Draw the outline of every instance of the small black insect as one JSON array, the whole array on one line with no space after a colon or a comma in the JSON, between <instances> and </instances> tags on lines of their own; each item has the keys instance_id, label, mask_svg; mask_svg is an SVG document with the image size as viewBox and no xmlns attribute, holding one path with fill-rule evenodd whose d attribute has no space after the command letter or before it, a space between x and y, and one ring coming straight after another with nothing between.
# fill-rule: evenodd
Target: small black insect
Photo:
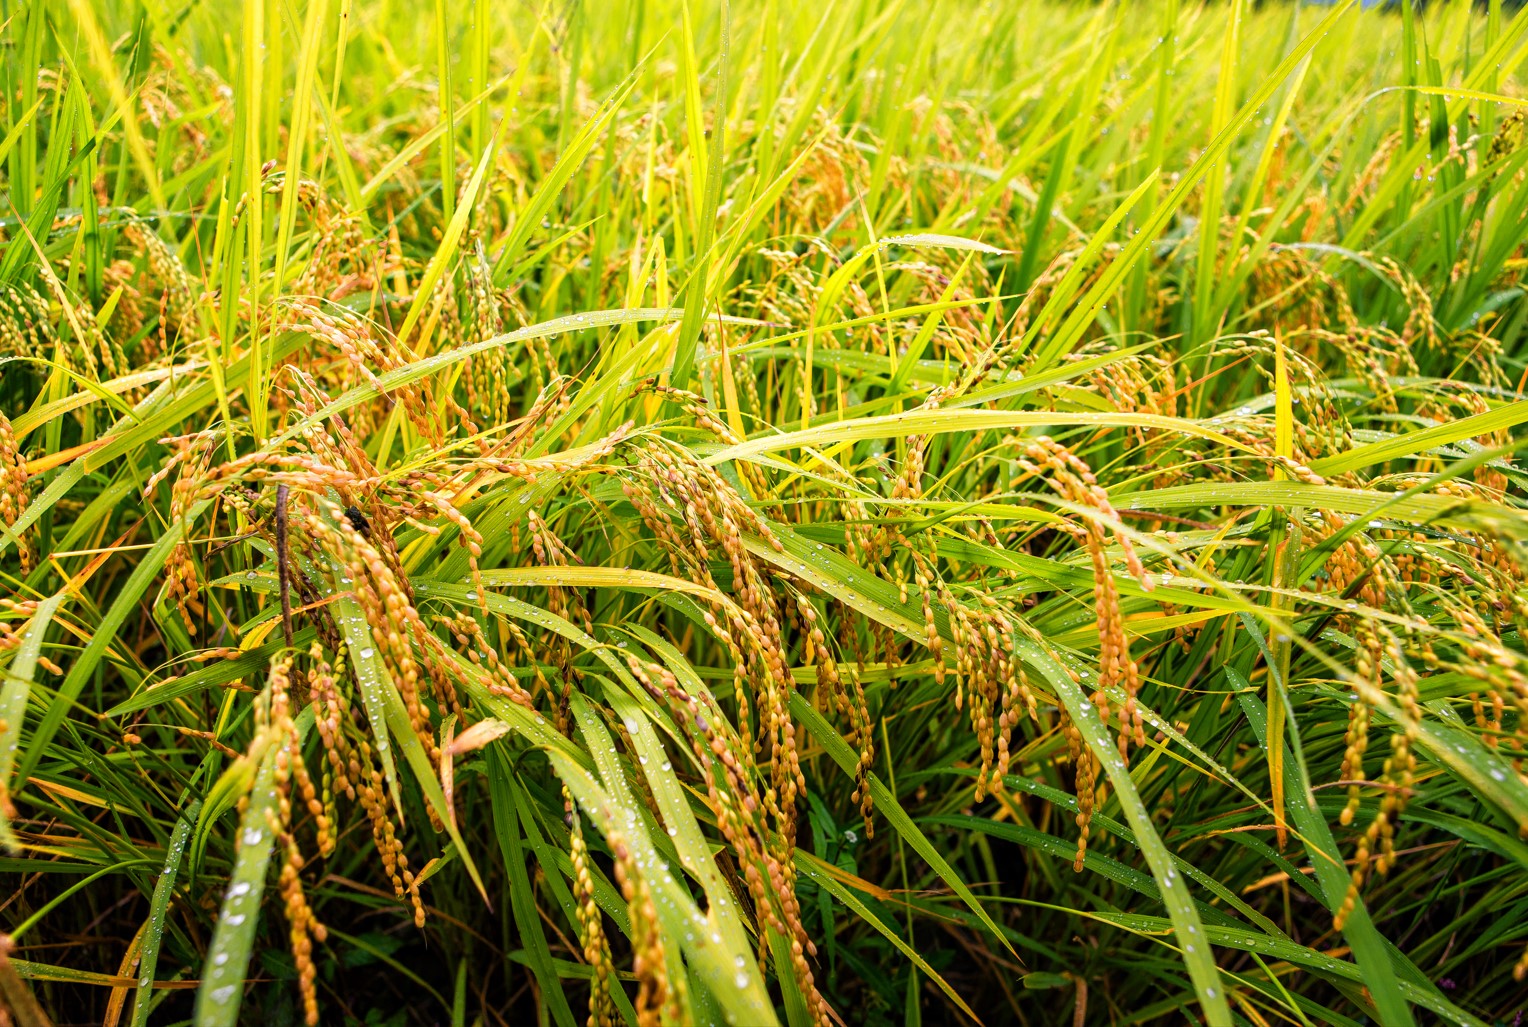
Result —
<instances>
[{"instance_id":1,"label":"small black insect","mask_svg":"<svg viewBox=\"0 0 1528 1027\"><path fill-rule=\"evenodd\" d=\"M344 512L345 518L353 528L365 538L369 538L370 530L369 522L359 509L354 506L349 506Z\"/></svg>"}]
</instances>

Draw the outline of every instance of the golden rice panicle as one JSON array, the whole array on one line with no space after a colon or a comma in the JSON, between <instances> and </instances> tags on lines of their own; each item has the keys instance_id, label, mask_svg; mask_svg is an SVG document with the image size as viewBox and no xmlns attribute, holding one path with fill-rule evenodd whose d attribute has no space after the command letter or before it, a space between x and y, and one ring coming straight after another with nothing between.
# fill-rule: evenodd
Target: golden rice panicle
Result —
<instances>
[{"instance_id":1,"label":"golden rice panicle","mask_svg":"<svg viewBox=\"0 0 1528 1027\"><path fill-rule=\"evenodd\" d=\"M553 694L551 684L543 670L542 665L535 657L535 651L524 631L519 625L509 619L500 619L499 623L510 639L519 656L524 659L530 667L535 688L531 695L531 701L534 708L536 696L544 696L550 698Z\"/></svg>"},{"instance_id":2,"label":"golden rice panicle","mask_svg":"<svg viewBox=\"0 0 1528 1027\"><path fill-rule=\"evenodd\" d=\"M26 465L10 420L0 411L0 519L7 528L12 528L26 511L30 501ZM26 533L22 533L18 541L18 553L23 575L31 571L35 558Z\"/></svg>"},{"instance_id":3,"label":"golden rice panicle","mask_svg":"<svg viewBox=\"0 0 1528 1027\"><path fill-rule=\"evenodd\" d=\"M459 650L466 653L469 660L484 669L488 675L486 683L491 693L511 700L533 712L536 708L534 696L520 684L512 669L501 659L495 647L490 643L482 625L466 611L458 611L453 616L437 618L451 633L458 644ZM515 644L528 652L530 645L521 631L515 638Z\"/></svg>"},{"instance_id":4,"label":"golden rice panicle","mask_svg":"<svg viewBox=\"0 0 1528 1027\"><path fill-rule=\"evenodd\" d=\"M438 750L429 712L423 700L421 665L416 657L414 642L429 633L411 601L410 592L377 547L338 510L330 512L343 541L345 561L355 597L360 605L376 646L396 685L415 734L432 763L438 763Z\"/></svg>"},{"instance_id":5,"label":"golden rice panicle","mask_svg":"<svg viewBox=\"0 0 1528 1027\"><path fill-rule=\"evenodd\" d=\"M1381 266L1395 282L1401 292L1408 309L1408 315L1400 334L1402 343L1409 351L1417 348L1436 349L1442 344L1434 315L1432 298L1424 286L1391 257L1381 260Z\"/></svg>"},{"instance_id":6,"label":"golden rice panicle","mask_svg":"<svg viewBox=\"0 0 1528 1027\"><path fill-rule=\"evenodd\" d=\"M122 226L123 235L142 253L149 279L159 287L158 313L159 317L158 354L167 354L183 326L188 325L194 317L194 302L200 291L194 278L189 274L180 258L156 232L141 220L131 219ZM144 346L150 342L146 337Z\"/></svg>"},{"instance_id":7,"label":"golden rice panicle","mask_svg":"<svg viewBox=\"0 0 1528 1027\"><path fill-rule=\"evenodd\" d=\"M704 465L692 452L650 440L634 452L636 476L625 483L625 493L655 533L673 544L670 554L675 572L717 591L710 569L710 552L719 547L732 570L734 602L709 600L706 621L734 658L735 693L739 704L739 729L762 752L767 745L772 785L761 798L772 814L776 811L786 825L794 824L796 799L806 788L796 749L795 725L788 711L788 696L793 686L774 588L743 540L748 534L779 552L783 547L756 512L713 469ZM789 827L781 832L786 839L795 837ZM654 490L662 504L645 494Z\"/></svg>"},{"instance_id":8,"label":"golden rice panicle","mask_svg":"<svg viewBox=\"0 0 1528 1027\"><path fill-rule=\"evenodd\" d=\"M930 652L936 684L945 684L947 670L943 647L943 640L938 628L933 605L935 572L932 562L914 549L909 551L913 558L915 579L921 599L924 631L924 643Z\"/></svg>"},{"instance_id":9,"label":"golden rice panicle","mask_svg":"<svg viewBox=\"0 0 1528 1027\"><path fill-rule=\"evenodd\" d=\"M1345 825L1351 824L1360 806L1362 793L1360 782L1364 780L1364 756L1367 749L1370 714L1369 704L1361 699L1351 703L1344 741L1344 752L1340 775L1341 780L1350 782L1347 788L1347 801L1340 815L1340 822Z\"/></svg>"},{"instance_id":10,"label":"golden rice panicle","mask_svg":"<svg viewBox=\"0 0 1528 1027\"><path fill-rule=\"evenodd\" d=\"M1398 412L1398 397L1395 385L1396 379L1420 375L1420 371L1415 356L1397 333L1385 326L1355 325L1340 333L1312 332L1314 337L1331 341L1343 352L1348 369L1375 393L1375 408L1388 413Z\"/></svg>"},{"instance_id":11,"label":"golden rice panicle","mask_svg":"<svg viewBox=\"0 0 1528 1027\"><path fill-rule=\"evenodd\" d=\"M1341 332L1307 329L1302 326L1273 335L1264 331L1223 344L1217 343L1215 353L1222 358L1248 357L1248 365L1265 381L1270 392L1275 391L1277 367L1281 354L1291 395L1294 421L1293 457L1275 455L1276 419L1265 413L1238 412L1222 419L1221 431L1237 441L1252 447L1261 458L1291 470L1297 480L1320 484L1321 478L1305 466L1317 458L1348 449L1353 445L1352 428L1329 377L1315 357L1326 344L1346 353L1356 330ZM1389 375L1383 381L1389 388Z\"/></svg>"},{"instance_id":12,"label":"golden rice panicle","mask_svg":"<svg viewBox=\"0 0 1528 1027\"><path fill-rule=\"evenodd\" d=\"M342 416L333 413L326 422L316 417L319 409L330 406L331 397L315 377L302 369L289 364L283 369L292 380L295 388L294 405L304 418L299 427L299 435L304 446L321 464L344 471L363 481L378 477L375 467L367 456ZM353 505L357 499L350 481L336 481L331 483L342 503Z\"/></svg>"},{"instance_id":13,"label":"golden rice panicle","mask_svg":"<svg viewBox=\"0 0 1528 1027\"><path fill-rule=\"evenodd\" d=\"M1308 587L1327 592L1335 596L1349 596L1357 600L1358 606L1345 606L1338 618L1339 625L1347 625L1358 617L1353 611L1364 607L1383 610L1387 604L1387 588L1396 578L1393 565L1369 535L1361 531L1349 535L1339 546L1328 555L1322 569ZM1321 543L1345 529L1349 522L1338 514L1326 510L1323 515L1323 529L1313 529L1312 545Z\"/></svg>"},{"instance_id":14,"label":"golden rice panicle","mask_svg":"<svg viewBox=\"0 0 1528 1027\"><path fill-rule=\"evenodd\" d=\"M206 431L192 435L160 440L172 447L172 455L160 471L150 478L145 490L145 499L174 467L179 471L171 493L170 521L182 524L200 495L207 478L219 433ZM188 632L194 637L205 608L199 596L201 586L197 565L188 539L182 536L165 562L167 590L176 603Z\"/></svg>"},{"instance_id":15,"label":"golden rice panicle","mask_svg":"<svg viewBox=\"0 0 1528 1027\"><path fill-rule=\"evenodd\" d=\"M1130 653L1117 589L1108 559L1102 520L1118 524L1119 518L1103 489L1099 486L1090 468L1062 445L1044 436L1014 442L1019 451L1018 465L1025 473L1041 478L1067 500L1096 512L1071 530L1081 538L1088 552L1093 569L1096 622L1100 641L1099 674L1092 700L1106 726L1110 723L1112 713L1107 694L1109 688L1118 687L1125 693L1125 702L1119 714L1118 745L1122 756L1128 757L1130 744L1145 745L1144 721L1136 700L1140 684L1139 670ZM1130 574L1149 590L1152 586L1128 537L1116 532L1116 539Z\"/></svg>"},{"instance_id":16,"label":"golden rice panicle","mask_svg":"<svg viewBox=\"0 0 1528 1027\"><path fill-rule=\"evenodd\" d=\"M704 772L707 801L716 817L718 827L736 859L759 919L789 940L793 973L817 1024L827 1022L827 1004L817 990L807 957L816 955L816 947L807 935L795 891L796 876L793 869L793 821L788 821L768 793L761 797L751 772L736 753L747 747L715 709L703 710L699 700L685 691L668 669L628 655L628 665L634 677L653 698L666 706L684 728L696 760Z\"/></svg>"},{"instance_id":17,"label":"golden rice panicle","mask_svg":"<svg viewBox=\"0 0 1528 1027\"><path fill-rule=\"evenodd\" d=\"M1489 413L1491 406L1484 396L1470 387L1454 383L1441 383L1434 386L1426 400L1416 408L1417 416L1430 419L1441 424L1457 420L1461 417ZM1473 470L1474 481L1493 499L1503 497L1508 489L1507 475L1497 465L1511 466L1511 451L1499 453L1492 461L1480 464ZM1510 430L1503 428L1474 437L1474 441L1483 449L1509 449L1512 441Z\"/></svg>"},{"instance_id":18,"label":"golden rice panicle","mask_svg":"<svg viewBox=\"0 0 1528 1027\"><path fill-rule=\"evenodd\" d=\"M1471 693L1476 722L1482 733L1482 740L1493 747L1505 742L1513 754L1519 773L1524 773L1524 755L1528 750L1528 661L1504 643L1490 621L1480 611L1465 603L1450 603L1447 608L1458 626L1458 636L1451 640L1459 655L1452 661L1433 656L1438 666L1481 683L1491 703L1491 713L1487 715L1478 693ZM1504 726L1509 701L1515 712L1515 725L1509 733ZM1518 613L1518 624L1521 631L1522 615ZM1528 837L1528 825L1523 826Z\"/></svg>"},{"instance_id":19,"label":"golden rice panicle","mask_svg":"<svg viewBox=\"0 0 1528 1027\"><path fill-rule=\"evenodd\" d=\"M575 804L564 789L564 800L571 826L570 857L573 869L572 888L584 959L593 972L589 1004L588 1027L612 1027L616 1021L614 1005L610 992L614 973L608 941L605 936L600 911L596 901L588 847L584 839L581 820Z\"/></svg>"},{"instance_id":20,"label":"golden rice panicle","mask_svg":"<svg viewBox=\"0 0 1528 1027\"><path fill-rule=\"evenodd\" d=\"M292 291L298 294L323 297L337 302L353 292L372 287L376 279L377 247L363 232L360 220L355 214L343 212L318 182L304 177L298 183L296 190L297 204L309 220L313 230L314 246ZM289 179L284 172L267 177L265 192L279 196L287 187Z\"/></svg>"},{"instance_id":21,"label":"golden rice panicle","mask_svg":"<svg viewBox=\"0 0 1528 1027\"><path fill-rule=\"evenodd\" d=\"M413 909L415 926L423 928L426 917L417 880L411 870L401 841L398 837L389 808L389 794L383 773L376 765L371 746L364 734L358 732L352 751L349 773L352 780L358 781L357 794L370 824L374 843L383 861L383 868L394 888L395 894L400 899L407 897Z\"/></svg>"},{"instance_id":22,"label":"golden rice panicle","mask_svg":"<svg viewBox=\"0 0 1528 1027\"><path fill-rule=\"evenodd\" d=\"M1174 365L1171 361L1151 353L1122 355L1088 373L1087 377L1097 391L1117 411L1172 416L1177 416L1179 392L1175 387ZM1080 347L1066 358L1073 363L1114 351L1112 344L1098 342L1091 345ZM1150 444L1163 434L1149 428L1133 427L1129 430L1139 443Z\"/></svg>"},{"instance_id":23,"label":"golden rice panicle","mask_svg":"<svg viewBox=\"0 0 1528 1027\"><path fill-rule=\"evenodd\" d=\"M49 359L57 341L48 302L36 289L29 285L0 285L0 356L16 356Z\"/></svg>"},{"instance_id":24,"label":"golden rice panicle","mask_svg":"<svg viewBox=\"0 0 1528 1027\"><path fill-rule=\"evenodd\" d=\"M465 250L469 254L459 264L455 289L460 303L445 306L460 322L459 332L463 343L479 342L496 337L503 332L504 322L499 295L492 282L492 275L481 238L474 231ZM495 425L511 420L514 401L509 389L514 369L503 346L494 346L474 354L469 358L464 378L469 404L474 413Z\"/></svg>"},{"instance_id":25,"label":"golden rice panicle","mask_svg":"<svg viewBox=\"0 0 1528 1027\"><path fill-rule=\"evenodd\" d=\"M671 987L662 932L650 887L635 858L621 835L613 833L607 840L613 854L616 882L627 904L632 948L633 973L639 983L635 1006L637 1027L658 1027L666 1021L671 1024L683 1024L682 977L672 978L676 987Z\"/></svg>"},{"instance_id":26,"label":"golden rice panicle","mask_svg":"<svg viewBox=\"0 0 1528 1027\"><path fill-rule=\"evenodd\" d=\"M1334 918L1334 926L1341 930L1355 908L1362 886L1371 870L1384 876L1396 862L1395 835L1411 794L1416 771L1416 760L1413 747L1419 732L1421 712L1416 675L1396 636L1384 626L1366 617L1354 631L1359 643L1355 657L1355 669L1351 682L1357 694L1353 710L1364 709L1350 725L1348 748L1344 758L1343 776L1350 781L1348 802L1341 814L1342 824L1350 824L1359 808L1359 794L1363 780L1362 751L1371 708L1392 702L1382 687L1383 668L1388 666L1395 685L1394 705L1399 714L1399 727L1389 735L1390 752L1375 783L1383 789L1378 810L1359 838L1347 891Z\"/></svg>"},{"instance_id":27,"label":"golden rice panicle","mask_svg":"<svg viewBox=\"0 0 1528 1027\"><path fill-rule=\"evenodd\" d=\"M820 627L816 608L804 593L797 593L797 605L803 625L804 645L803 664L815 668L819 687L835 704L837 711L848 719L850 727L847 737L859 749L855 772L856 786L850 801L857 801L868 837L874 836L873 805L868 779L874 756L874 736L862 683L858 673L851 671L847 685Z\"/></svg>"},{"instance_id":28,"label":"golden rice panicle","mask_svg":"<svg viewBox=\"0 0 1528 1027\"><path fill-rule=\"evenodd\" d=\"M487 592L482 580L479 564L483 549L483 537L474 527L466 515L459 510L450 496L435 492L426 492L425 501L435 507L442 517L458 529L458 543L467 551L469 568L477 602L484 617L488 617Z\"/></svg>"},{"instance_id":29,"label":"golden rice panicle","mask_svg":"<svg viewBox=\"0 0 1528 1027\"><path fill-rule=\"evenodd\" d=\"M1276 249L1251 265L1250 292L1261 300L1258 323L1273 332L1286 335L1299 332L1313 324L1328 324L1344 331L1357 322L1347 292L1339 280L1325 271L1316 258L1294 247ZM1317 219L1325 205L1311 206Z\"/></svg>"},{"instance_id":30,"label":"golden rice panicle","mask_svg":"<svg viewBox=\"0 0 1528 1027\"><path fill-rule=\"evenodd\" d=\"M316 919L304 893L300 875L304 862L293 828L293 788L296 784L297 798L317 822L321 847L328 833L327 818L302 759L301 738L292 717L290 693L293 681L293 656L289 652L273 660L269 673L263 726L271 733L274 746L276 807L267 814L272 834L278 839L282 862L279 874L279 886L289 926L289 935L306 1022L311 1027L319 1022L316 994L316 969L312 956L313 942L326 940L327 929Z\"/></svg>"},{"instance_id":31,"label":"golden rice panicle","mask_svg":"<svg viewBox=\"0 0 1528 1027\"><path fill-rule=\"evenodd\" d=\"M632 394L632 398L647 393L656 393L689 415L696 427L715 436L725 444L734 445L743 441L724 418L712 412L705 398L693 392L676 388L662 383L655 378L649 378L638 385ZM766 496L770 490L763 470L758 464L745 460L735 464L740 478L757 497Z\"/></svg>"},{"instance_id":32,"label":"golden rice panicle","mask_svg":"<svg viewBox=\"0 0 1528 1027\"><path fill-rule=\"evenodd\" d=\"M549 642L548 662L557 669L563 687L554 700L554 721L560 733L572 734L571 696L575 683L582 674L574 666L572 644L560 634ZM568 566L570 556L576 561L577 557L535 511L528 511L527 519L533 557L538 566ZM582 622L587 630L592 632L592 619L577 591L560 585L549 585L547 607L554 615L570 621Z\"/></svg>"},{"instance_id":33,"label":"golden rice panicle","mask_svg":"<svg viewBox=\"0 0 1528 1027\"><path fill-rule=\"evenodd\" d=\"M349 775L350 750L345 728L351 721L349 701L339 684L339 678L344 672L343 664L333 668L324 658L320 646L316 642L310 647L309 695L314 711L314 725L318 733L328 767L329 787L343 794L352 802L356 800L355 783ZM335 840L332 832L319 840L325 856L332 850Z\"/></svg>"},{"instance_id":34,"label":"golden rice panicle","mask_svg":"<svg viewBox=\"0 0 1528 1027\"><path fill-rule=\"evenodd\" d=\"M279 881L285 911L289 924L289 940L298 976L298 984L304 1010L305 1023L312 1027L319 1022L316 986L317 971L313 956L313 941L323 942L327 937L327 929L315 917L302 888L299 873L303 863L302 855L293 838L287 834Z\"/></svg>"},{"instance_id":35,"label":"golden rice panicle","mask_svg":"<svg viewBox=\"0 0 1528 1027\"><path fill-rule=\"evenodd\" d=\"M1011 750L1013 737L1023 711L1034 725L1040 725L1039 707L1022 660L1018 655L1016 643L1018 634L1023 633L1034 643L1039 644L1043 642L1036 631L1019 618L1003 618L1002 622L1006 629L1000 638L1002 647L999 666L1000 679L1004 686L997 733L997 757L991 776L991 787L995 790L1002 787L1003 779L1009 771L1013 754Z\"/></svg>"},{"instance_id":36,"label":"golden rice panicle","mask_svg":"<svg viewBox=\"0 0 1528 1027\"><path fill-rule=\"evenodd\" d=\"M79 344L79 353L91 376L103 381L127 373L129 365L119 343L98 324L95 314L88 304L83 302L75 306L75 315L71 324L84 333L84 337L77 340Z\"/></svg>"},{"instance_id":37,"label":"golden rice panicle","mask_svg":"<svg viewBox=\"0 0 1528 1027\"><path fill-rule=\"evenodd\" d=\"M362 806L385 872L399 898L406 898L413 908L415 926L424 926L425 914L417 880L411 870L392 815L389 789L373 753L366 726L349 693L355 686L348 659L337 658L332 666L325 659L317 643L308 651L314 665L308 679L309 699L314 708L315 726L328 763L327 774L334 788ZM329 809L304 768L297 772L300 798L314 818L321 854L331 850L337 839ZM337 547L339 534L311 512L305 522L308 531L330 551ZM357 591L376 640L377 608L382 604L375 591L364 586ZM387 638L397 633L396 625L389 619L382 620ZM346 567L353 581L361 583L356 564ZM429 751L434 751L435 738L426 723ZM363 559L358 566L369 567ZM414 682L417 689L417 663Z\"/></svg>"},{"instance_id":38,"label":"golden rice panicle","mask_svg":"<svg viewBox=\"0 0 1528 1027\"><path fill-rule=\"evenodd\" d=\"M1074 873L1083 871L1092 817L1096 800L1098 765L1097 758L1082 736L1080 729L1063 710L1061 717L1062 727L1075 774L1075 789L1078 805L1075 821L1079 831L1078 845L1073 864Z\"/></svg>"},{"instance_id":39,"label":"golden rice panicle","mask_svg":"<svg viewBox=\"0 0 1528 1027\"><path fill-rule=\"evenodd\" d=\"M957 682L955 701L957 709L969 702L969 717L980 747L981 763L975 782L975 799L981 802L991 781L997 745L997 725L994 719L994 710L1002 710L1002 684L1008 676L1004 664L1004 651L1000 635L1004 631L1002 619L991 609L973 609L958 601L941 581L939 588L942 602L948 613L955 650ZM984 605L990 600L981 597Z\"/></svg>"},{"instance_id":40,"label":"golden rice panicle","mask_svg":"<svg viewBox=\"0 0 1528 1027\"><path fill-rule=\"evenodd\" d=\"M56 361L66 367L77 360L87 379L103 380L123 373L127 366L120 346L110 339L96 319L95 311L86 302L76 302L56 274L48 273L45 278L57 304L59 329L55 331L53 309L40 291L27 284L0 285L0 357L15 356ZM74 345L61 344L65 334Z\"/></svg>"},{"instance_id":41,"label":"golden rice panicle","mask_svg":"<svg viewBox=\"0 0 1528 1027\"><path fill-rule=\"evenodd\" d=\"M1394 701L1399 713L1399 728L1390 732L1391 751L1382 768L1382 779L1389 787L1381 801L1381 814L1387 821L1390 827L1383 835L1380 856L1376 866L1377 873L1384 874L1395 866L1394 835L1412 794L1417 772L1416 743L1419 736L1422 713L1419 686L1419 676L1398 636L1388 629L1383 632L1384 648L1395 689Z\"/></svg>"}]
</instances>

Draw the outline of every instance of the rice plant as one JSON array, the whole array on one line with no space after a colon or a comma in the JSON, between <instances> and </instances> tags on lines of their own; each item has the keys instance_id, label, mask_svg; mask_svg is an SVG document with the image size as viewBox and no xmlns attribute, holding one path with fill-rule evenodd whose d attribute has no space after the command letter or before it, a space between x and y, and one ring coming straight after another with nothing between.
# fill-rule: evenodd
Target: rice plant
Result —
<instances>
[{"instance_id":1,"label":"rice plant","mask_svg":"<svg viewBox=\"0 0 1528 1027\"><path fill-rule=\"evenodd\" d=\"M1011 0L660 0L405 4L389 0L6 0L0 165L0 1021L18 1024L733 1024L1517 1024L1528 1010L1528 478L1518 461L1528 415L1528 139L1518 72L1528 53L1528 16L1503 5Z\"/></svg>"}]
</instances>

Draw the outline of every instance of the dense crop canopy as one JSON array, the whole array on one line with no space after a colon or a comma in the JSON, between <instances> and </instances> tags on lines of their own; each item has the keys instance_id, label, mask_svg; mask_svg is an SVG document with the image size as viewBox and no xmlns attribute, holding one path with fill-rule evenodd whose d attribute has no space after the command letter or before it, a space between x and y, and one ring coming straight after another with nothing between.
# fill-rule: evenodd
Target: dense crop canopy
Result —
<instances>
[{"instance_id":1,"label":"dense crop canopy","mask_svg":"<svg viewBox=\"0 0 1528 1027\"><path fill-rule=\"evenodd\" d=\"M4 7L0 325L0 1016L16 1023L718 1024L1496 1024L1528 1013L1528 518L1524 514L1528 140L1515 77L1528 51L1528 15L1487 7L934 0L528 2L29 0Z\"/></svg>"}]
</instances>

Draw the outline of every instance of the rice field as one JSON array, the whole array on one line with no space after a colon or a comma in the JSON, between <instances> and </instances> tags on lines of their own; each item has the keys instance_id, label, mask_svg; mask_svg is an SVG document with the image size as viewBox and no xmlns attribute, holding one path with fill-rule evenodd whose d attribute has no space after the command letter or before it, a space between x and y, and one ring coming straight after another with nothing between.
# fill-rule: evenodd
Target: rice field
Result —
<instances>
[{"instance_id":1,"label":"rice field","mask_svg":"<svg viewBox=\"0 0 1528 1027\"><path fill-rule=\"evenodd\" d=\"M1528 442L1528 137L1519 72L1528 53L1528 17L1507 4L996 0L513 0L4 1L0 151L0 1023L131 1025L1126 1025L1519 1025L1528 1011L1528 479L1518 453Z\"/></svg>"}]
</instances>

